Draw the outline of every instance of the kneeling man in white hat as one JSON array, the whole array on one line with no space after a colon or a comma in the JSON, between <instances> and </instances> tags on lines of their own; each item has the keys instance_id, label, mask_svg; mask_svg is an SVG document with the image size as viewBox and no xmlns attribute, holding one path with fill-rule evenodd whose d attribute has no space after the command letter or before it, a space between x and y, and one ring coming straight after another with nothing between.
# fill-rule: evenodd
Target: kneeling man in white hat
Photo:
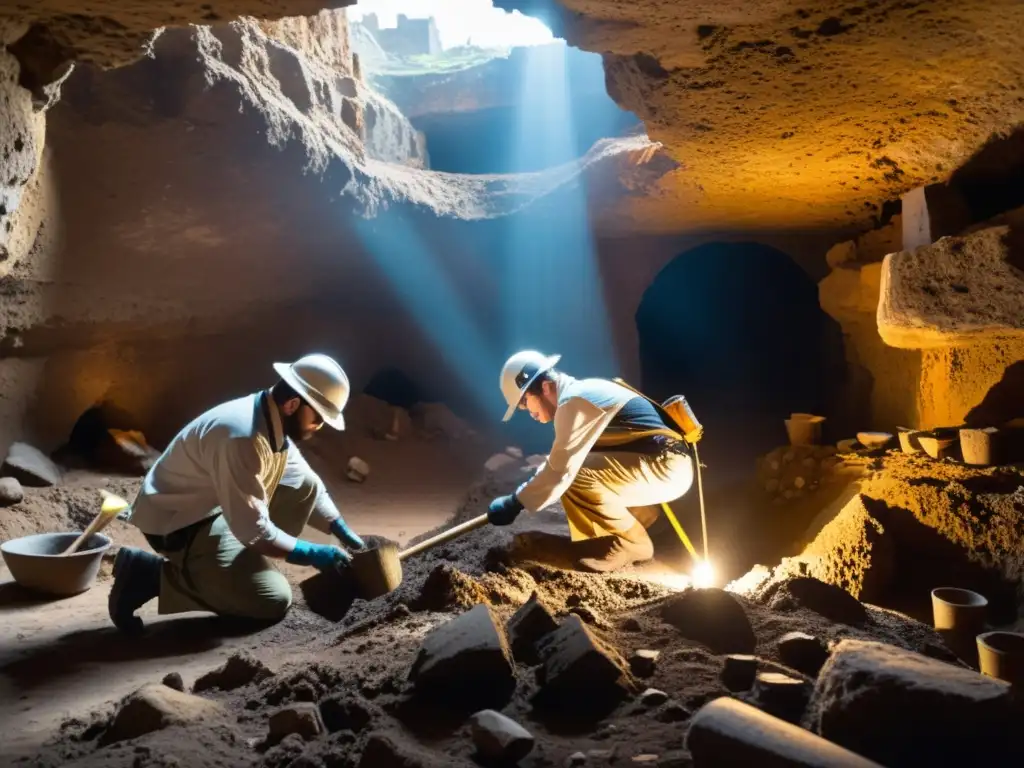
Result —
<instances>
[{"instance_id":1,"label":"kneeling man in white hat","mask_svg":"<svg viewBox=\"0 0 1024 768\"><path fill-rule=\"evenodd\" d=\"M510 525L524 509L531 513L560 501L567 517L571 541L537 532L518 535L512 553L524 559L561 560L567 556L575 567L594 572L614 571L653 557L653 544L646 528L659 516L652 508L679 498L690 489L693 479L693 466L687 441L671 418L645 396L617 382L598 378L577 379L554 368L561 356L549 356L528 349L511 356L502 369L500 385L508 407L503 420L508 421L517 409L526 410L538 423L554 423L554 440L551 450L534 475L514 493L494 499L488 509L491 524Z\"/></svg>"},{"instance_id":2,"label":"kneeling man in white hat","mask_svg":"<svg viewBox=\"0 0 1024 768\"><path fill-rule=\"evenodd\" d=\"M291 605L292 593L286 578L271 564L274 559L325 570L347 563L352 557L343 547L298 539L306 524L335 536L350 549L363 549L363 541L346 525L321 480L302 457L295 443L312 437L324 423L339 430L344 428L343 410L350 396L349 379L339 364L324 354L310 354L291 364L275 363L279 381L271 388L215 406L184 427L150 469L132 506L130 522L139 528L157 554L123 546L114 562L114 581L107 604L112 622L122 630L139 630L143 624L134 612L156 597L161 615L203 610L224 616L269 621L282 619Z\"/></svg>"}]
</instances>

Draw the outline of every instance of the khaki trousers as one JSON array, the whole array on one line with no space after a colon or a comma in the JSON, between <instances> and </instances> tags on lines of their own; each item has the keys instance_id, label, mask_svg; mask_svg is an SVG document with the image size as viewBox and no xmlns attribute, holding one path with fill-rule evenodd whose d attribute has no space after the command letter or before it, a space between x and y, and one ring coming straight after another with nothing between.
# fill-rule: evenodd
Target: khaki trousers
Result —
<instances>
[{"instance_id":1,"label":"khaki trousers","mask_svg":"<svg viewBox=\"0 0 1024 768\"><path fill-rule=\"evenodd\" d=\"M665 452L653 455L624 451L591 451L570 487L561 498L574 542L610 535L627 538L639 522L644 530L657 519L659 511L655 505L673 501L686 493L693 483L693 465L689 455Z\"/></svg>"},{"instance_id":2,"label":"khaki trousers","mask_svg":"<svg viewBox=\"0 0 1024 768\"><path fill-rule=\"evenodd\" d=\"M156 550L167 559L162 568L159 601L159 614L172 614L191 611L209 611L223 616L272 621L282 619L292 603L291 586L269 559L244 546L231 532L223 515L219 514L198 527L183 548L175 551ZM316 485L310 481L298 487L278 486L269 504L269 515L272 522L289 535L299 537L311 514L316 498Z\"/></svg>"}]
</instances>

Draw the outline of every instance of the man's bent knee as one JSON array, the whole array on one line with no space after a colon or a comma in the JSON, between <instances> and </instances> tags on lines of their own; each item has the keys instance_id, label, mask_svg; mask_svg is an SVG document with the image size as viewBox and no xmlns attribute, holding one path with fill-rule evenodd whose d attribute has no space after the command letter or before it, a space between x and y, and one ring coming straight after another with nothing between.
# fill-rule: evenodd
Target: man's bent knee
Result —
<instances>
[{"instance_id":1,"label":"man's bent knee","mask_svg":"<svg viewBox=\"0 0 1024 768\"><path fill-rule=\"evenodd\" d=\"M291 588L284 576L276 571L271 571L262 575L251 594L240 600L236 610L228 612L237 617L266 621L278 621L284 618L291 606L293 597Z\"/></svg>"}]
</instances>

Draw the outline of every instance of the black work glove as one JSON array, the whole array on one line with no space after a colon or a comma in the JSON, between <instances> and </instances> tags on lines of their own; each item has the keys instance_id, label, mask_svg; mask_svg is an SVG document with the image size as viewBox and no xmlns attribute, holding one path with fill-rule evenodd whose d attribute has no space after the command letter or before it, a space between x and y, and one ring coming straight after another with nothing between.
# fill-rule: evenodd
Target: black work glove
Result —
<instances>
[{"instance_id":1,"label":"black work glove","mask_svg":"<svg viewBox=\"0 0 1024 768\"><path fill-rule=\"evenodd\" d=\"M490 504L488 510L488 520L492 525L503 526L511 524L517 517L524 508L515 495L512 494L495 498Z\"/></svg>"}]
</instances>

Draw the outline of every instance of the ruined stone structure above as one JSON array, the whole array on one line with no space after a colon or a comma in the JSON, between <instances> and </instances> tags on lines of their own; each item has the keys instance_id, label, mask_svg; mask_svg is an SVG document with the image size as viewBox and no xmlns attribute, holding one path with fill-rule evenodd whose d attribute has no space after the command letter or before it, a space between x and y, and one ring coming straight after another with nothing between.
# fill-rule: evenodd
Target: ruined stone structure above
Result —
<instances>
[{"instance_id":1,"label":"ruined stone structure above","mask_svg":"<svg viewBox=\"0 0 1024 768\"><path fill-rule=\"evenodd\" d=\"M422 19L411 19L403 14L397 15L397 27L381 27L376 14L367 14L362 21L363 27L370 32L384 50L388 53L400 56L429 55L439 54L442 49L439 32L433 17Z\"/></svg>"}]
</instances>

